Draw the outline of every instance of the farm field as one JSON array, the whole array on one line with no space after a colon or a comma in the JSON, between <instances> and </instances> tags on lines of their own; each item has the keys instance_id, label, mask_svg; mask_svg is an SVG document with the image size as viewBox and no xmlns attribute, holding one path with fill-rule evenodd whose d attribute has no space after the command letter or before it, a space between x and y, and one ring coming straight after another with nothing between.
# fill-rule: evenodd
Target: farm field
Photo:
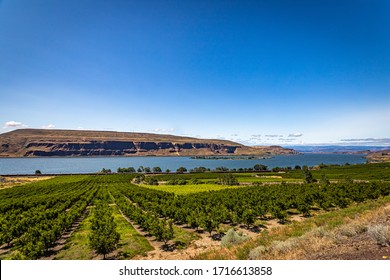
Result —
<instances>
[{"instance_id":1,"label":"farm field","mask_svg":"<svg viewBox=\"0 0 390 280\"><path fill-rule=\"evenodd\" d=\"M107 174L59 176L45 180L14 186L0 190L0 259L7 259L160 259L222 259L275 258L282 258L281 253L249 254L254 249L260 252L272 247L273 241L301 236L318 227L335 230L354 220L357 215L366 215L368 211L378 211L389 203L390 185L390 163L338 166L322 166L306 170L287 170L276 172L220 173L214 172L174 174ZM362 232L367 232L368 224L363 227ZM293 236L286 234L293 231ZM294 258L286 253L287 258Z\"/></svg>"}]
</instances>

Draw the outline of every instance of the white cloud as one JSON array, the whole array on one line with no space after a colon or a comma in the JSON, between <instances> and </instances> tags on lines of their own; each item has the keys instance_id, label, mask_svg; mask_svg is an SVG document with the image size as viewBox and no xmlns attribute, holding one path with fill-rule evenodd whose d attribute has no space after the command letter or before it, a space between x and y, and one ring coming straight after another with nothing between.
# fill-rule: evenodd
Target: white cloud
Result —
<instances>
[{"instance_id":1,"label":"white cloud","mask_svg":"<svg viewBox=\"0 0 390 280\"><path fill-rule=\"evenodd\" d=\"M291 133L287 136L290 137L299 137L303 136L303 134L299 132L295 133Z\"/></svg>"},{"instance_id":2,"label":"white cloud","mask_svg":"<svg viewBox=\"0 0 390 280\"><path fill-rule=\"evenodd\" d=\"M53 124L49 124L45 126L42 126L43 129L51 129L55 128L55 125Z\"/></svg>"},{"instance_id":3,"label":"white cloud","mask_svg":"<svg viewBox=\"0 0 390 280\"><path fill-rule=\"evenodd\" d=\"M356 138L351 139L341 139L340 141L344 143L344 144L357 145L390 145L390 138Z\"/></svg>"},{"instance_id":4,"label":"white cloud","mask_svg":"<svg viewBox=\"0 0 390 280\"><path fill-rule=\"evenodd\" d=\"M265 137L275 138L278 137L283 137L283 135L278 135L275 134L271 135L265 135Z\"/></svg>"},{"instance_id":5,"label":"white cloud","mask_svg":"<svg viewBox=\"0 0 390 280\"><path fill-rule=\"evenodd\" d=\"M14 121L9 121L4 124L4 128L11 128L26 127L26 125L20 122Z\"/></svg>"}]
</instances>

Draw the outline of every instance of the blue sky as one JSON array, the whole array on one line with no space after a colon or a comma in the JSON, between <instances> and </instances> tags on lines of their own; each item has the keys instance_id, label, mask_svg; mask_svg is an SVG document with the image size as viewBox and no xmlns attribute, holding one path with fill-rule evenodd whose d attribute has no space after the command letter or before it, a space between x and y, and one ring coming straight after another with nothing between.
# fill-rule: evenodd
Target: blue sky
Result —
<instances>
[{"instance_id":1,"label":"blue sky","mask_svg":"<svg viewBox=\"0 0 390 280\"><path fill-rule=\"evenodd\" d=\"M1 132L24 127L34 128L83 129L153 132L209 138L224 138L247 144L274 144L363 143L390 144L390 2L385 0L325 1L278 0L238 1L166 1L34 0L0 0L0 89L1 105L0 118Z\"/></svg>"}]
</instances>

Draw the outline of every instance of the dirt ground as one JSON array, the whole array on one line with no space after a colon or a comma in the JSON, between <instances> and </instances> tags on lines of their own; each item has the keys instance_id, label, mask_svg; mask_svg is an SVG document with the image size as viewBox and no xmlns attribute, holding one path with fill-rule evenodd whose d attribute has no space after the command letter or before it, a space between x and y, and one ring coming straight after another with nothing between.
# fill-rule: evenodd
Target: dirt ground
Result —
<instances>
[{"instance_id":1,"label":"dirt ground","mask_svg":"<svg viewBox=\"0 0 390 280\"><path fill-rule=\"evenodd\" d=\"M367 232L348 238L341 244L334 245L324 249L319 252L315 252L310 256L308 256L308 259L319 260L385 260L390 260L390 246L383 246L376 244L376 242L371 239Z\"/></svg>"}]
</instances>

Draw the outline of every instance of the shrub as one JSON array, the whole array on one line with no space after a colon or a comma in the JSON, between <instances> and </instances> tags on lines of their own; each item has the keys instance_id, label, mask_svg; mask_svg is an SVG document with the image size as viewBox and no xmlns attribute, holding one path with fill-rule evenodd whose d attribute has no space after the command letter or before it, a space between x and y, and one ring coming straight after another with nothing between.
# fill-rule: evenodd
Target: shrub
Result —
<instances>
[{"instance_id":1,"label":"shrub","mask_svg":"<svg viewBox=\"0 0 390 280\"><path fill-rule=\"evenodd\" d=\"M293 237L283 241L274 241L272 245L272 250L279 253L286 253L298 247L299 243L299 238Z\"/></svg>"},{"instance_id":2,"label":"shrub","mask_svg":"<svg viewBox=\"0 0 390 280\"><path fill-rule=\"evenodd\" d=\"M261 259L262 254L266 252L266 247L264 246L259 246L253 249L249 252L249 259L252 260L256 260Z\"/></svg>"},{"instance_id":3,"label":"shrub","mask_svg":"<svg viewBox=\"0 0 390 280\"><path fill-rule=\"evenodd\" d=\"M339 228L339 233L344 236L351 237L364 232L367 230L365 226L361 224L356 223L352 223L350 224L346 224Z\"/></svg>"},{"instance_id":4,"label":"shrub","mask_svg":"<svg viewBox=\"0 0 390 280\"><path fill-rule=\"evenodd\" d=\"M377 224L377 225L370 226L368 229L368 233L370 236L372 238L379 244L383 246L390 246L390 226L381 224Z\"/></svg>"},{"instance_id":5,"label":"shrub","mask_svg":"<svg viewBox=\"0 0 390 280\"><path fill-rule=\"evenodd\" d=\"M218 179L218 183L221 185L226 185L230 186L235 185L239 185L237 178L230 173L222 175Z\"/></svg>"},{"instance_id":6,"label":"shrub","mask_svg":"<svg viewBox=\"0 0 390 280\"><path fill-rule=\"evenodd\" d=\"M236 232L233 228L229 230L228 231L225 236L221 239L221 246L224 247L230 246L233 245L238 244L248 239L248 236L245 236L241 233L243 232Z\"/></svg>"},{"instance_id":7,"label":"shrub","mask_svg":"<svg viewBox=\"0 0 390 280\"><path fill-rule=\"evenodd\" d=\"M153 177L145 177L144 180L145 183L149 185L157 185L159 184L157 179Z\"/></svg>"}]
</instances>

